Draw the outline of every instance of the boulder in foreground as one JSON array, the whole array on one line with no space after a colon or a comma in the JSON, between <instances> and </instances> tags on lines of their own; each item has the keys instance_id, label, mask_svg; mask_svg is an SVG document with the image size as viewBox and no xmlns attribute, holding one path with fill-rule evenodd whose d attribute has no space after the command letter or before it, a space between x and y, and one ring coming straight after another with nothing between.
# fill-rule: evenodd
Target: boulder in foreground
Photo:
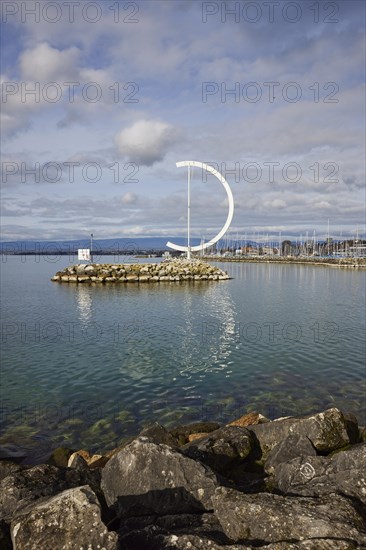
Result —
<instances>
[{"instance_id":1,"label":"boulder in foreground","mask_svg":"<svg viewBox=\"0 0 366 550\"><path fill-rule=\"evenodd\" d=\"M354 431L350 427L350 423L339 409L332 408L322 412L298 418L289 418L276 420L272 422L250 426L247 428L256 436L262 452L263 459L266 459L272 449L289 435L294 434L308 438L318 453L327 454L350 444L359 442L353 436Z\"/></svg>"},{"instance_id":2,"label":"boulder in foreground","mask_svg":"<svg viewBox=\"0 0 366 550\"><path fill-rule=\"evenodd\" d=\"M302 457L278 464L274 468L274 476L275 485L282 493L292 495L317 497L326 495L332 492L344 495L351 498L357 499L366 507L366 442L353 446L345 452L340 452L330 457L314 456Z\"/></svg>"},{"instance_id":3,"label":"boulder in foreground","mask_svg":"<svg viewBox=\"0 0 366 550\"><path fill-rule=\"evenodd\" d=\"M235 490L219 487L216 491L213 500L215 514L228 537L234 541L271 543L309 539L338 539L360 544L366 544L366 535L364 519L346 498L334 495L315 499L311 498L289 497L263 493L249 495L241 493Z\"/></svg>"},{"instance_id":4,"label":"boulder in foreground","mask_svg":"<svg viewBox=\"0 0 366 550\"><path fill-rule=\"evenodd\" d=\"M89 486L83 486L65 491L41 502L29 506L22 510L13 520L11 526L11 534L14 550L39 550L43 549L84 550L102 548L106 550L118 550L118 535L108 531L101 519L101 512L100 505L96 496Z\"/></svg>"},{"instance_id":5,"label":"boulder in foreground","mask_svg":"<svg viewBox=\"0 0 366 550\"><path fill-rule=\"evenodd\" d=\"M212 432L205 437L191 442L187 444L182 448L182 452L186 455L207 465L220 474L224 474L227 468L241 462L244 459L251 453L253 447L252 436L251 432L245 428L237 426L226 426Z\"/></svg>"},{"instance_id":6,"label":"boulder in foreground","mask_svg":"<svg viewBox=\"0 0 366 550\"><path fill-rule=\"evenodd\" d=\"M5 460L0 462L0 548L6 550L59 550L63 549L100 550L251 550L347 550L366 549L366 444L362 440L356 418L337 409L298 418L284 418L260 424L260 414L246 415L224 428L213 422L197 423L168 430L156 423L147 426L139 436L124 440L119 447L104 455L90 455L88 451L78 451L69 457L65 468L65 456L61 453L58 466L47 464L30 467Z\"/></svg>"},{"instance_id":7,"label":"boulder in foreground","mask_svg":"<svg viewBox=\"0 0 366 550\"><path fill-rule=\"evenodd\" d=\"M212 509L212 503L211 498L218 483L216 476L208 467L185 456L164 444L156 444L151 442L146 438L138 438L111 458L103 469L101 486L108 505L113 506L119 516L142 516L152 514L162 515L195 512L201 512Z\"/></svg>"}]
</instances>

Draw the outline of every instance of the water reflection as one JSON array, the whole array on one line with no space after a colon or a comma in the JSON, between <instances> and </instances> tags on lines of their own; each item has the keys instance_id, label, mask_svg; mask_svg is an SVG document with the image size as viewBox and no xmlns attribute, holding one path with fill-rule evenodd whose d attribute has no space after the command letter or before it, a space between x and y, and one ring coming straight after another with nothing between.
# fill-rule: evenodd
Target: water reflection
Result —
<instances>
[{"instance_id":1,"label":"water reflection","mask_svg":"<svg viewBox=\"0 0 366 550\"><path fill-rule=\"evenodd\" d=\"M80 322L87 325L90 321L92 317L92 299L90 287L88 287L81 285L77 285L75 288L75 294L78 312L78 318Z\"/></svg>"},{"instance_id":2,"label":"water reflection","mask_svg":"<svg viewBox=\"0 0 366 550\"><path fill-rule=\"evenodd\" d=\"M186 291L180 313L181 317L179 325L180 345L175 351L176 359L179 365L179 373L189 379L195 373L204 373L222 369L227 367L233 343L235 339L236 309L230 294L229 284L212 284L203 283L197 292Z\"/></svg>"},{"instance_id":3,"label":"water reflection","mask_svg":"<svg viewBox=\"0 0 366 550\"><path fill-rule=\"evenodd\" d=\"M205 338L204 331L202 334L202 343L206 344L206 351L209 363L205 371L218 370L223 368L227 368L232 351L236 344L237 340L237 314L236 305L232 298L230 282L221 285L217 285L210 287L205 298L205 311L208 313L207 320L213 323L212 327L214 334L213 338Z\"/></svg>"}]
</instances>

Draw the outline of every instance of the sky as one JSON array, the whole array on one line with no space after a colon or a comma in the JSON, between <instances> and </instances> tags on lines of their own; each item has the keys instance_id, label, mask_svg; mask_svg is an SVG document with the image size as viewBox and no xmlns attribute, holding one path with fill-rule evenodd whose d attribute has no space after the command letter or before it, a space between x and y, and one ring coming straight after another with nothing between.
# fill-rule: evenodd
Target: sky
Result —
<instances>
[{"instance_id":1,"label":"sky","mask_svg":"<svg viewBox=\"0 0 366 550\"><path fill-rule=\"evenodd\" d=\"M250 1L144 0L133 2L119 0L1 1L2 44L1 51L1 122L2 136L1 221L3 242L20 239L51 240L80 239L93 232L95 238L163 236L170 240L187 232L187 168L176 168L176 161L192 160L213 164L230 183L236 207L229 234L249 237L269 234L293 237L307 234L321 237L327 234L328 219L333 236L351 237L365 234L365 4L362 0L318 1ZM191 178L191 234L207 241L220 231L229 212L226 191L216 178L195 167Z\"/></svg>"}]
</instances>

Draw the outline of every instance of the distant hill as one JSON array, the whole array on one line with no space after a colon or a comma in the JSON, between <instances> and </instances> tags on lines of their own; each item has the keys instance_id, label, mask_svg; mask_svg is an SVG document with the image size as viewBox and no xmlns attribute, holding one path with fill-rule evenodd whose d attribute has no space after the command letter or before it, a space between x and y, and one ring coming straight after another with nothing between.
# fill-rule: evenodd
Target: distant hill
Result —
<instances>
[{"instance_id":1,"label":"distant hill","mask_svg":"<svg viewBox=\"0 0 366 550\"><path fill-rule=\"evenodd\" d=\"M44 240L20 240L9 242L0 242L0 253L5 254L67 254L75 252L80 248L90 248L90 239L81 239L77 240L66 240L62 241ZM166 243L169 239L164 237L148 237L144 238L126 238L104 239L97 239L93 240L93 251L96 253L114 253L127 254L154 251L160 251L171 250L166 247ZM172 238L170 240L179 245L186 245L186 238L178 237ZM192 245L196 245L200 244L200 239L192 239Z\"/></svg>"}]
</instances>

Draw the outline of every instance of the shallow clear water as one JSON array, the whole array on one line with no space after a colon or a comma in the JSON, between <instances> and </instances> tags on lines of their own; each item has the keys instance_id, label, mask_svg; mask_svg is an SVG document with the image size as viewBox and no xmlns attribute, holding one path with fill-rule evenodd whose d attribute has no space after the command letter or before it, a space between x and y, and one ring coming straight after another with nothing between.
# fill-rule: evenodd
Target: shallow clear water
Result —
<instances>
[{"instance_id":1,"label":"shallow clear water","mask_svg":"<svg viewBox=\"0 0 366 550\"><path fill-rule=\"evenodd\" d=\"M250 410L257 410L270 417L307 413L333 406L355 413L362 424L366 422L365 383L365 271L316 266L236 263L217 264L234 276L233 281L89 286L52 283L49 279L55 272L70 264L66 256L54 263L38 257L2 257L2 343L1 442L12 441L25 448L32 460L43 460L51 449L59 445L100 450L112 449L124 436L134 434L148 421L157 420L166 425L205 419L228 421ZM113 263L113 257L104 257L99 262Z\"/></svg>"}]
</instances>

